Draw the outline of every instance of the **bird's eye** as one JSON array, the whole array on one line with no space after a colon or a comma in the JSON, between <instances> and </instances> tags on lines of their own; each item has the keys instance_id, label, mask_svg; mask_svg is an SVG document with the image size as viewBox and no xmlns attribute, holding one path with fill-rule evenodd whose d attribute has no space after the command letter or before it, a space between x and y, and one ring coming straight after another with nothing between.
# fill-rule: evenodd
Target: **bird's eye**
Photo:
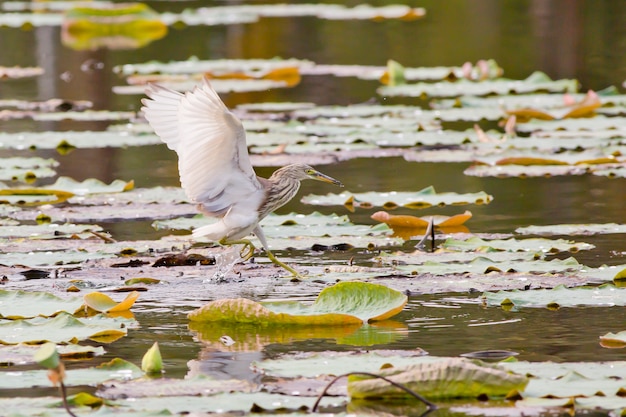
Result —
<instances>
[{"instance_id":1,"label":"bird's eye","mask_svg":"<svg viewBox=\"0 0 626 417\"><path fill-rule=\"evenodd\" d=\"M307 169L309 170L306 170L306 174L308 175L312 175L316 172L315 171L311 169Z\"/></svg>"}]
</instances>

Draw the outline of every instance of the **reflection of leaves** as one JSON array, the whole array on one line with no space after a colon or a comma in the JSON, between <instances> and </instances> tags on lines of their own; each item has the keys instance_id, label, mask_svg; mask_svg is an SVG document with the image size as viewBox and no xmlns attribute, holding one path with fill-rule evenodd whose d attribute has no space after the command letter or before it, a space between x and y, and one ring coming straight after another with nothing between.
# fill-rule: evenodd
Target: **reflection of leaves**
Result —
<instances>
[{"instance_id":1,"label":"reflection of leaves","mask_svg":"<svg viewBox=\"0 0 626 417\"><path fill-rule=\"evenodd\" d=\"M144 4L140 3L117 4L111 3L95 3L72 8L66 11L62 28L62 38L63 44L77 50L87 50L105 47L111 49L134 49L142 47L153 41L164 37L167 33L167 26L162 22L157 13Z\"/></svg>"},{"instance_id":2,"label":"reflection of leaves","mask_svg":"<svg viewBox=\"0 0 626 417\"><path fill-rule=\"evenodd\" d=\"M262 350L266 345L290 343L301 340L318 339L333 339L338 340L347 338L361 327L361 323L357 323L334 326L274 326L270 325L261 327L256 324L224 322L207 322L191 321L188 326L202 342L217 350L223 351L250 352ZM236 342L228 347L218 340L224 335L228 335Z\"/></svg>"}]
</instances>

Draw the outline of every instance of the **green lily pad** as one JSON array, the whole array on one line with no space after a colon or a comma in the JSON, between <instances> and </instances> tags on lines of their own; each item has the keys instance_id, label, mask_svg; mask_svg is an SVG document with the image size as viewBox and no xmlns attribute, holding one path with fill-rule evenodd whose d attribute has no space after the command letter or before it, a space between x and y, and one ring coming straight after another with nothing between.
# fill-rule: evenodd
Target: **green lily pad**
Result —
<instances>
[{"instance_id":1,"label":"green lily pad","mask_svg":"<svg viewBox=\"0 0 626 417\"><path fill-rule=\"evenodd\" d=\"M440 275L463 274L505 274L522 273L539 274L543 274L547 273L554 274L567 272L571 273L580 271L584 267L571 257L563 260L557 259L549 261L540 260L526 261L512 261L496 262L487 257L477 257L469 262L459 263L443 263L431 261L427 261L419 265L399 265L394 269L411 275L420 274Z\"/></svg>"},{"instance_id":2,"label":"green lily pad","mask_svg":"<svg viewBox=\"0 0 626 417\"><path fill-rule=\"evenodd\" d=\"M79 236L82 234L90 232L98 232L103 231L101 227L96 225L82 224L42 224L40 225L0 226L0 237L7 238L12 238L21 237L33 239L59 239L64 237L69 238L75 235Z\"/></svg>"},{"instance_id":3,"label":"green lily pad","mask_svg":"<svg viewBox=\"0 0 626 417\"><path fill-rule=\"evenodd\" d=\"M626 224L608 223L604 224L563 224L539 226L535 225L517 228L516 233L527 235L547 235L551 236L558 235L568 236L577 235L614 234L622 234L626 233Z\"/></svg>"},{"instance_id":4,"label":"green lily pad","mask_svg":"<svg viewBox=\"0 0 626 417\"><path fill-rule=\"evenodd\" d=\"M373 207L382 207L386 209L392 209L400 206L415 209L425 208L433 206L477 204L488 204L493 200L492 196L482 192L462 194L452 193L437 193L434 188L431 186L414 193L404 192L381 192L353 193L345 192L340 194L314 195L308 195L302 198L301 202L305 204L318 205L343 205L368 208Z\"/></svg>"},{"instance_id":5,"label":"green lily pad","mask_svg":"<svg viewBox=\"0 0 626 417\"><path fill-rule=\"evenodd\" d=\"M94 367L66 370L66 377L64 380L65 386L77 386L84 385L97 386L107 381L125 381L135 379L144 375L142 371L135 365L122 359L116 358L112 360ZM49 387L51 384L47 377L47 371L43 370L35 370L12 373L4 373L4 376L0 382L0 389L10 389L40 387Z\"/></svg>"},{"instance_id":6,"label":"green lily pad","mask_svg":"<svg viewBox=\"0 0 626 417\"><path fill-rule=\"evenodd\" d=\"M585 306L622 306L626 305L626 289L616 287L612 284L604 284L598 287L582 287L568 288L563 285L560 285L552 289L543 289L523 291L516 290L510 291L486 292L482 295L484 303L490 306L497 306L521 308L522 307L546 307L551 308Z\"/></svg>"},{"instance_id":7,"label":"green lily pad","mask_svg":"<svg viewBox=\"0 0 626 417\"><path fill-rule=\"evenodd\" d=\"M115 180L109 184L106 184L99 180L95 179L88 179L80 182L68 177L59 177L55 183L45 187L46 189L66 191L79 196L90 194L111 193L117 193L134 189L134 184L132 180L128 182L120 180Z\"/></svg>"},{"instance_id":8,"label":"green lily pad","mask_svg":"<svg viewBox=\"0 0 626 417\"><path fill-rule=\"evenodd\" d=\"M315 302L311 305L307 305L293 301L257 303L246 299L231 299L212 301L201 308L188 314L188 318L193 321L229 321L247 323L256 323L264 325L277 324L320 325L339 325L365 323L372 321L383 320L401 312L408 299L404 294L381 285L358 282L343 282L322 290Z\"/></svg>"},{"instance_id":9,"label":"green lily pad","mask_svg":"<svg viewBox=\"0 0 626 417\"><path fill-rule=\"evenodd\" d=\"M134 320L115 318L108 318L104 316L95 316L88 319L79 319L66 312L62 312L51 318L38 317L31 319L9 320L0 320L0 343L5 344L32 343L39 343L48 341L56 343L74 343L80 340L93 340L110 341L115 340L126 335L128 326L136 322Z\"/></svg>"},{"instance_id":10,"label":"green lily pad","mask_svg":"<svg viewBox=\"0 0 626 417\"><path fill-rule=\"evenodd\" d=\"M155 145L161 143L160 139L154 134L134 134L126 132L123 134L113 130L109 131L91 131L77 132L73 131L55 132L20 132L16 133L0 132L0 149L15 149L19 150L28 149L57 149L63 144L82 149L91 148L138 146Z\"/></svg>"},{"instance_id":11,"label":"green lily pad","mask_svg":"<svg viewBox=\"0 0 626 417\"><path fill-rule=\"evenodd\" d=\"M555 253L567 251L572 252L577 252L581 250L592 250L595 246L587 243L561 239L530 238L522 239L511 238L502 240L502 239L485 240L477 236L473 236L465 240L460 240L452 238L447 239L442 245L444 249L456 251L468 251L483 252L487 253L493 251L527 251L545 253Z\"/></svg>"},{"instance_id":12,"label":"green lily pad","mask_svg":"<svg viewBox=\"0 0 626 417\"><path fill-rule=\"evenodd\" d=\"M31 318L39 316L48 317L56 315L62 312L73 314L83 306L82 298L78 297L70 297L66 299L58 297L48 292L12 290L0 290L0 317L7 319L16 319Z\"/></svg>"},{"instance_id":13,"label":"green lily pad","mask_svg":"<svg viewBox=\"0 0 626 417\"><path fill-rule=\"evenodd\" d=\"M454 82L422 83L381 87L377 90L380 96L402 96L417 97L425 95L431 97L454 97L466 95L482 96L490 94L506 95L512 93L520 94L543 91L558 92L568 92L573 93L577 92L578 84L576 80L565 79L553 81L544 73L537 71L524 80L501 79L477 82L462 80Z\"/></svg>"},{"instance_id":14,"label":"green lily pad","mask_svg":"<svg viewBox=\"0 0 626 417\"><path fill-rule=\"evenodd\" d=\"M381 370L377 373L410 389L429 399L470 398L476 398L481 396L494 397L503 397L513 390L521 391L525 388L529 381L526 376L509 372L494 364L488 364L478 360L470 360L463 358L450 358L441 361L417 364L399 368L395 367ZM359 375L349 376L348 385L348 392L351 398L371 398L384 399L407 398L408 394L383 380Z\"/></svg>"},{"instance_id":15,"label":"green lily pad","mask_svg":"<svg viewBox=\"0 0 626 417\"><path fill-rule=\"evenodd\" d=\"M15 157L13 158L2 158L2 164L0 167L0 180L4 181L9 180L17 180L29 182L34 180L37 178L52 177L56 174L53 168L58 166L58 162L52 159L45 159L37 157L29 158L21 158Z\"/></svg>"},{"instance_id":16,"label":"green lily pad","mask_svg":"<svg viewBox=\"0 0 626 417\"><path fill-rule=\"evenodd\" d=\"M346 352L338 351L314 352L300 352L282 355L278 358L268 359L253 362L251 367L258 372L272 377L283 378L292 378L303 377L314 378L324 374L337 375L352 372L376 372L390 364L395 367L402 367L417 363L427 363L440 361L441 358L428 356L422 349L401 351L385 350L357 351Z\"/></svg>"},{"instance_id":17,"label":"green lily pad","mask_svg":"<svg viewBox=\"0 0 626 417\"><path fill-rule=\"evenodd\" d=\"M40 346L36 345L17 344L19 345L0 345L0 363L5 367L10 366L32 364L34 363L33 355ZM83 346L76 344L71 344L67 345L57 345L56 348L62 359L71 361L90 359L94 357L103 355L106 352L102 346L95 347L93 346Z\"/></svg>"}]
</instances>

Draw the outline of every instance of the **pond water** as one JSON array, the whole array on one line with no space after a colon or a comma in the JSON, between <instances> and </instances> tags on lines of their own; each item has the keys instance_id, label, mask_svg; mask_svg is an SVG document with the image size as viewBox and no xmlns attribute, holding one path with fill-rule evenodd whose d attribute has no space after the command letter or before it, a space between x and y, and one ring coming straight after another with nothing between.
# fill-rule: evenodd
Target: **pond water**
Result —
<instances>
[{"instance_id":1,"label":"pond water","mask_svg":"<svg viewBox=\"0 0 626 417\"><path fill-rule=\"evenodd\" d=\"M336 21L311 18L267 18L251 24L183 27L172 29L166 37L137 50L74 51L60 44L60 27L35 27L28 30L0 28L0 66L43 66L45 74L33 79L1 81L0 99L46 100L53 97L71 100L91 100L97 110L139 110L140 96L114 94L111 88L126 82L111 71L117 65L150 61L184 60L194 55L200 59L293 57L323 64L384 65L390 57L408 67L458 65L483 59L495 59L509 78L524 78L537 69L554 78L577 78L583 91L621 85L626 79L626 3L616 1L524 0L372 1L371 5L406 4L427 8L427 18L416 21ZM498 308L485 308L477 303L478 294L412 294L407 308L387 325L367 330L386 342L365 348L411 349L422 348L434 355L455 355L478 350L500 349L516 351L522 360L593 361L626 359L625 351L604 349L598 343L598 335L623 330L626 314L624 307L539 309L508 312ZM592 175L543 178L482 178L463 175L466 163L417 163L398 158L361 158L319 167L323 172L342 181L352 191L416 191L431 185L441 192L471 193L483 190L495 197L491 204L471 207L473 217L468 226L473 233L510 233L521 226L567 223L625 223L626 182ZM186 308L160 309L140 306L135 315L141 326L121 342L111 344L103 361L117 356L138 363L148 342L159 341L168 376L178 377L200 373L221 377L259 378L249 370L249 362L289 351L350 350L356 346L339 344L327 338L298 340L287 343L263 342L243 352L222 351L200 340L187 327ZM58 174L78 179L97 178L107 183L118 178L135 181L136 186L179 185L175 155L164 146L138 148L77 150L61 157L54 151L36 153L59 160ZM378 82L326 76L305 76L297 87L261 92L222 95L227 105L269 101L309 101L318 104L354 104L373 99ZM596 245L594 250L576 254L576 260L589 266L625 264L626 243L622 235L598 235L575 238ZM2 122L2 131L103 130L107 122L39 122L16 120ZM157 235L147 222L107 223L106 228L119 240L145 239ZM247 3L242 1L146 2L157 11L174 11L189 7ZM296 199L281 209L279 213L321 211L325 213L349 214L345 208L321 208L302 205ZM370 218L373 210L361 210L349 216L354 223L375 224ZM301 194L327 194L328 188L319 184L303 183ZM421 210L420 215L457 213L458 207ZM420 99L388 99L386 103L428 104ZM259 176L269 176L275 167L256 167ZM2 156L32 153L3 151ZM397 210L394 214L415 214L409 210ZM361 2L347 1L350 6Z\"/></svg>"}]
</instances>

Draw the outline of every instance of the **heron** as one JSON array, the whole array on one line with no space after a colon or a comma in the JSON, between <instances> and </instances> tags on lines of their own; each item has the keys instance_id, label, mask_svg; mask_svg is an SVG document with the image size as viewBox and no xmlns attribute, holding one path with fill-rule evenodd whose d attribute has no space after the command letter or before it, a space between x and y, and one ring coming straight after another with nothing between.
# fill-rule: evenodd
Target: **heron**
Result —
<instances>
[{"instance_id":1,"label":"heron","mask_svg":"<svg viewBox=\"0 0 626 417\"><path fill-rule=\"evenodd\" d=\"M148 98L142 98L142 110L146 119L163 142L178 155L178 167L181 185L190 201L196 204L199 211L209 217L216 218L217 222L193 230L193 238L205 237L222 245L242 244L240 255L244 262L252 257L256 248L247 236L254 234L260 242L270 260L295 276L299 276L296 270L277 259L270 250L259 222L269 214L287 203L297 194L302 180L311 179L341 186L341 182L320 172L308 165L300 163L291 164L278 169L267 179L256 175L248 154L245 131L240 119L227 108L208 80L204 78L201 84L190 91L183 93L149 82L145 91Z\"/></svg>"}]
</instances>

